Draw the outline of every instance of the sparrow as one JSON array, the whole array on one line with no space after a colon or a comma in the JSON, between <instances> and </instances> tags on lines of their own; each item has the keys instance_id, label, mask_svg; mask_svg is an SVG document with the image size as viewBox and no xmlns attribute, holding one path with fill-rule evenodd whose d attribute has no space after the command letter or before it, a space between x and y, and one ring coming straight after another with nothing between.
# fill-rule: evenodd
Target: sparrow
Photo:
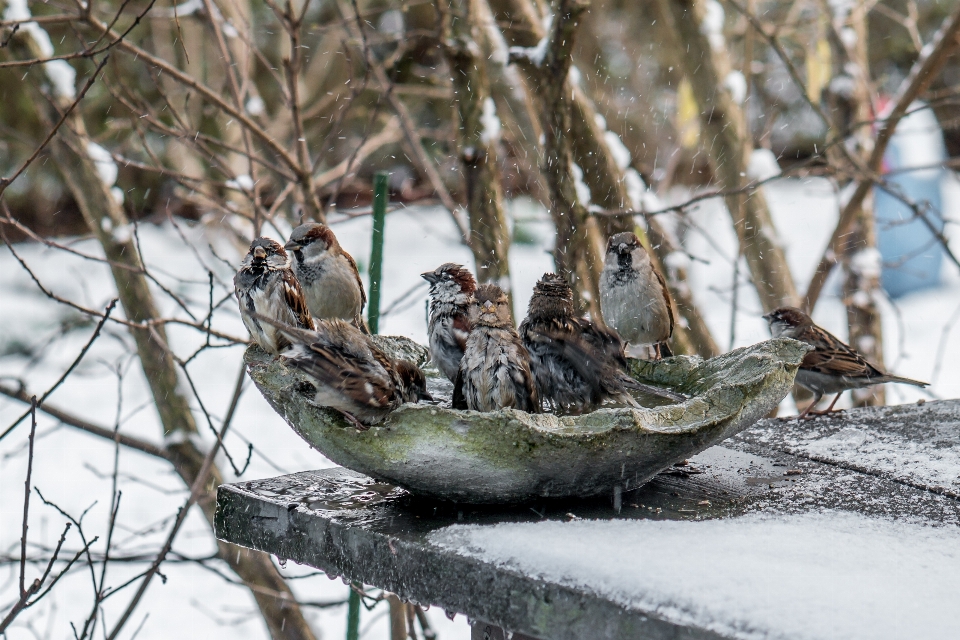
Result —
<instances>
[{"instance_id":1,"label":"sparrow","mask_svg":"<svg viewBox=\"0 0 960 640\"><path fill-rule=\"evenodd\" d=\"M461 265L452 263L445 263L433 271L422 273L421 277L430 284L430 313L428 325L429 346L432 360L441 372L453 383L456 379L471 327L469 316L475 290L477 285L473 275Z\"/></svg>"},{"instance_id":2,"label":"sparrow","mask_svg":"<svg viewBox=\"0 0 960 640\"><path fill-rule=\"evenodd\" d=\"M634 345L653 345L657 358L673 355L666 342L672 335L675 322L670 295L663 277L652 263L650 257L633 232L623 232L611 236L607 243L604 265L599 284L601 310L605 322L613 327L624 340Z\"/></svg>"},{"instance_id":3,"label":"sparrow","mask_svg":"<svg viewBox=\"0 0 960 640\"><path fill-rule=\"evenodd\" d=\"M524 346L528 349L540 399L561 409L579 412L597 407L609 398L637 408L641 407L627 389L635 389L673 400L685 400L682 396L634 381L626 371L625 344L614 330L599 325L575 314L572 289L563 277L547 272L536 285L529 305L527 318L520 324L519 333Z\"/></svg>"},{"instance_id":4,"label":"sparrow","mask_svg":"<svg viewBox=\"0 0 960 640\"><path fill-rule=\"evenodd\" d=\"M367 331L361 315L366 302L366 296L356 263L352 256L342 249L333 231L327 225L311 222L300 225L293 230L285 248L293 254L293 271L302 285L310 313L317 319L328 319L339 318L352 323L362 330Z\"/></svg>"},{"instance_id":5,"label":"sparrow","mask_svg":"<svg viewBox=\"0 0 960 640\"><path fill-rule=\"evenodd\" d=\"M809 414L822 415L831 412L843 391L889 382L896 382L925 388L928 383L888 374L873 365L848 345L814 323L810 316L798 309L790 307L781 307L763 316L768 322L772 336L791 338L812 346L814 350L807 353L800 365L796 378L796 383L814 393L816 399L798 416L805 419ZM836 394L826 411L812 411L824 394Z\"/></svg>"},{"instance_id":6,"label":"sparrow","mask_svg":"<svg viewBox=\"0 0 960 640\"><path fill-rule=\"evenodd\" d=\"M314 326L302 289L291 268L290 259L282 246L273 239L261 237L253 241L234 279L235 293L239 303L241 317L253 340L264 350L277 355L291 343L272 325L260 322L253 316L258 315L303 329L313 330Z\"/></svg>"},{"instance_id":7,"label":"sparrow","mask_svg":"<svg viewBox=\"0 0 960 640\"><path fill-rule=\"evenodd\" d=\"M369 337L352 324L339 319L316 321L316 329L311 331L298 328L257 315L257 318L277 328L291 344L281 355L291 365L307 374L317 388L313 402L317 405L332 408L342 413L349 422L361 430L383 421L389 413L406 403L432 399L426 388L426 377L417 366L405 360L394 359L385 354Z\"/></svg>"},{"instance_id":8,"label":"sparrow","mask_svg":"<svg viewBox=\"0 0 960 640\"><path fill-rule=\"evenodd\" d=\"M454 388L453 407L481 411L492 411L509 407L532 413L540 413L542 409L530 363L529 355L513 325L507 296L497 285L485 284L477 287L471 311L472 329L467 340Z\"/></svg>"}]
</instances>

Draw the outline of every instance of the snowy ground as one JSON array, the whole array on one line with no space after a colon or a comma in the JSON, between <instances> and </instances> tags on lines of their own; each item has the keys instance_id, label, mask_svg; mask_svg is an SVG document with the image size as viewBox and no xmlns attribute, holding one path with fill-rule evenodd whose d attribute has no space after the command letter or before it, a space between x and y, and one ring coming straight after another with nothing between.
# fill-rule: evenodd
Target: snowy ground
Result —
<instances>
[{"instance_id":1,"label":"snowy ground","mask_svg":"<svg viewBox=\"0 0 960 640\"><path fill-rule=\"evenodd\" d=\"M78 353L93 329L80 315L45 298L6 248L0 252L0 295L5 313L0 316L0 374L6 382L21 378L37 394L50 386ZM947 331L960 313L960 273L946 263L943 286L884 304L886 366L901 375L932 381L929 395L912 387L888 386L889 403L910 402L922 397L960 397L960 330ZM124 637L129 638L147 615L137 638L223 637L226 624L231 638L263 638L267 635L247 589L229 584L197 563L164 564L165 584L156 579ZM78 369L47 401L105 427L120 426L122 432L159 443L161 430L136 361L131 358L131 339L115 324L108 328ZM46 498L76 516L92 505L83 520L87 536L106 535L115 449L106 442L40 416L33 481ZM118 462L122 494L113 554L127 555L158 549L186 492L167 464L136 452L121 450ZM232 267L212 255L208 242L230 265L239 262L238 251L201 227L183 229L192 247L187 247L170 225L140 227L142 251L161 282L189 301L193 314L205 314L208 294L207 267L216 274L215 301L230 293ZM391 212L386 225L384 308L423 282L417 275L449 260L473 265L468 250L458 244L450 217L437 209L417 208ZM729 347L733 236L728 217L718 202L705 202L692 215L685 248L695 258L690 271L693 290L720 344ZM784 180L767 187L771 205L797 281L807 282L837 215L835 197L824 180ZM248 440L256 447L244 480L330 466L330 462L306 447L248 384L225 446L242 461ZM47 288L84 306L102 308L114 294L108 271L103 265L39 246L21 245L16 249ZM43 603L20 617L9 638L69 637L69 622L82 622L90 607L90 576L78 571L65 579ZM522 317L534 282L552 267L550 226L537 208L520 200L512 211L534 243L514 246L510 255L517 315ZM27 424L0 442L0 554L18 556ZM206 350L191 362L188 369L215 421L222 417L240 369L240 347ZM425 341L425 285L381 320L381 331ZM745 286L741 288L733 347L768 338L755 295ZM203 557L215 551L209 529L198 513L191 514L173 549L185 557ZM35 496L31 506L30 544L54 545L65 519ZM364 267L369 259L370 218L359 218L334 225L342 243ZM315 602L346 598L346 586L316 575L291 582L299 598ZM328 638L344 637L345 607L307 611L315 626ZM818 307L814 319L843 338L845 317L838 299L827 295ZM463 616L451 622L435 610L428 612L443 640L470 637ZM176 353L188 355L203 341L193 329L170 327L170 341ZM245 335L232 299L214 316L216 329L237 336ZM15 599L17 569L9 564L0 569L0 612ZM383 607L363 617L361 628L368 638L387 638ZM144 568L142 564L112 563L105 583L117 585ZM960 184L950 178L943 208L947 217L960 218ZM25 408L19 403L0 398L0 426L5 429ZM130 597L129 589L108 600L104 609L111 625ZM83 239L70 244L77 251L97 254L95 242ZM765 526L761 520L751 520L733 539ZM158 291L166 315L176 313L175 302ZM636 530L636 536L665 535L652 524ZM685 530L691 538L713 534L702 526ZM308 569L286 565L286 575L309 575ZM65 547L76 550L82 545L72 532ZM950 227L955 252L960 250L960 234ZM941 588L955 591L956 585L945 578ZM208 428L201 427L205 443L212 441ZM221 457L221 468L228 472L230 463Z\"/></svg>"}]
</instances>

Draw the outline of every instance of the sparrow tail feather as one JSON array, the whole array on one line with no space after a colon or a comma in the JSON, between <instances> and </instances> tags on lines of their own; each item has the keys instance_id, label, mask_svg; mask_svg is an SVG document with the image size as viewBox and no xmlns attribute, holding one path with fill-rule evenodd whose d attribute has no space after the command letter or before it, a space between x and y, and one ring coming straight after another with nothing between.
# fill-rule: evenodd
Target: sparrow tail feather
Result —
<instances>
[{"instance_id":1,"label":"sparrow tail feather","mask_svg":"<svg viewBox=\"0 0 960 640\"><path fill-rule=\"evenodd\" d=\"M678 393L650 385L636 381L628 375L623 375L623 385L630 389L661 397L676 402L684 402L687 398Z\"/></svg>"},{"instance_id":2,"label":"sparrow tail feather","mask_svg":"<svg viewBox=\"0 0 960 640\"><path fill-rule=\"evenodd\" d=\"M297 343L310 344L316 340L316 333L311 331L300 328L294 326L253 311L249 313L259 321L264 322L274 327L279 330L293 343Z\"/></svg>"},{"instance_id":3,"label":"sparrow tail feather","mask_svg":"<svg viewBox=\"0 0 960 640\"><path fill-rule=\"evenodd\" d=\"M929 383L906 378L887 374L884 381L887 382L892 382L912 385L923 388L929 386Z\"/></svg>"}]
</instances>

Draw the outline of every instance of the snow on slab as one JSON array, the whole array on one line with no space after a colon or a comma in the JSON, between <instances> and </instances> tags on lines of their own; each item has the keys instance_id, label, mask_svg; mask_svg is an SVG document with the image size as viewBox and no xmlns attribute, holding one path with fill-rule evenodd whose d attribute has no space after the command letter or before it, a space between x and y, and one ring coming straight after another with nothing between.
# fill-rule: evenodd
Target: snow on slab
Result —
<instances>
[{"instance_id":1,"label":"snow on slab","mask_svg":"<svg viewBox=\"0 0 960 640\"><path fill-rule=\"evenodd\" d=\"M960 637L960 608L955 605L960 587L960 529L866 517L841 511L787 516L750 515L730 520L684 521L630 520L518 523L483 526L456 525L433 533L430 541L449 550L551 582L594 592L627 607L644 610L675 623L693 625L738 638L767 638L869 640Z\"/></svg>"},{"instance_id":2,"label":"snow on slab","mask_svg":"<svg viewBox=\"0 0 960 640\"><path fill-rule=\"evenodd\" d=\"M949 494L960 495L960 404L947 402L931 404L915 413L888 412L882 408L845 414L843 421L819 419L753 430L757 441L800 455L856 469L862 469L914 485L945 491Z\"/></svg>"}]
</instances>

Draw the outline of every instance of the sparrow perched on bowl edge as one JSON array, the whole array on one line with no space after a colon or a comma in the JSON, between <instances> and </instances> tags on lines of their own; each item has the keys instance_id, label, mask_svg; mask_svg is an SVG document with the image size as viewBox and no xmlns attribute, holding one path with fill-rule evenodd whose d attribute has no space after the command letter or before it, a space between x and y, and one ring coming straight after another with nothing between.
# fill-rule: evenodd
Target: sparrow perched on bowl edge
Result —
<instances>
[{"instance_id":1,"label":"sparrow perched on bowl edge","mask_svg":"<svg viewBox=\"0 0 960 640\"><path fill-rule=\"evenodd\" d=\"M615 329L622 339L635 346L653 345L657 358L673 355L666 343L672 335L675 322L670 295L663 277L654 266L647 252L633 232L621 232L610 237L607 243L604 264L599 283L600 303L604 321Z\"/></svg>"},{"instance_id":2,"label":"sparrow perched on bowl edge","mask_svg":"<svg viewBox=\"0 0 960 640\"><path fill-rule=\"evenodd\" d=\"M342 319L352 323L363 331L367 330L361 316L366 302L366 296L356 263L350 254L342 249L333 231L324 224L310 222L301 225L293 230L285 248L293 254L293 270L302 286L308 307L313 316L318 319Z\"/></svg>"},{"instance_id":3,"label":"sparrow perched on bowl edge","mask_svg":"<svg viewBox=\"0 0 960 640\"><path fill-rule=\"evenodd\" d=\"M438 368L451 382L455 382L470 330L470 310L477 285L473 275L461 265L452 263L445 263L433 271L422 273L421 277L430 284L430 315L428 325L429 346L432 360Z\"/></svg>"},{"instance_id":4,"label":"sparrow perched on bowl edge","mask_svg":"<svg viewBox=\"0 0 960 640\"><path fill-rule=\"evenodd\" d=\"M278 323L273 323L292 345L280 355L293 366L307 374L313 381L316 388L314 404L339 410L357 429L365 430L368 426L382 422L388 414L405 403L433 399L426 390L426 380L422 371L415 365L405 360L393 359L376 346L371 339L352 324L339 319L317 320L315 331L309 331Z\"/></svg>"},{"instance_id":5,"label":"sparrow perched on bowl edge","mask_svg":"<svg viewBox=\"0 0 960 640\"><path fill-rule=\"evenodd\" d=\"M253 241L234 278L235 294L239 303L241 317L253 340L265 351L276 354L289 346L289 342L272 324L260 322L255 316L259 314L267 318L303 329L313 329L314 325L301 287L291 268L289 256L277 241L261 236Z\"/></svg>"},{"instance_id":6,"label":"sparrow perched on bowl edge","mask_svg":"<svg viewBox=\"0 0 960 640\"><path fill-rule=\"evenodd\" d=\"M467 340L454 390L453 408L466 408L478 411L492 411L509 407L532 413L540 413L542 409L530 363L529 355L513 325L507 296L498 286L491 284L479 285L475 293L471 317L472 329Z\"/></svg>"},{"instance_id":7,"label":"sparrow perched on bowl edge","mask_svg":"<svg viewBox=\"0 0 960 640\"><path fill-rule=\"evenodd\" d=\"M810 316L798 309L790 307L781 307L763 316L768 322L772 336L791 338L813 346L814 350L806 354L797 372L796 383L814 393L816 399L798 416L804 418L811 414L820 415L831 412L840 395L845 391L888 382L896 382L925 388L928 383L888 374L873 365L848 345L814 323ZM823 395L832 393L836 394L826 411L812 411Z\"/></svg>"},{"instance_id":8,"label":"sparrow perched on bowl edge","mask_svg":"<svg viewBox=\"0 0 960 640\"><path fill-rule=\"evenodd\" d=\"M637 382L626 373L625 345L614 330L601 326L575 314L572 289L563 277L547 272L535 286L526 318L519 327L519 335L530 356L530 360L540 399L562 409L589 410L611 398L637 408L641 407L627 390L634 389L676 401L684 401L683 396Z\"/></svg>"}]
</instances>

